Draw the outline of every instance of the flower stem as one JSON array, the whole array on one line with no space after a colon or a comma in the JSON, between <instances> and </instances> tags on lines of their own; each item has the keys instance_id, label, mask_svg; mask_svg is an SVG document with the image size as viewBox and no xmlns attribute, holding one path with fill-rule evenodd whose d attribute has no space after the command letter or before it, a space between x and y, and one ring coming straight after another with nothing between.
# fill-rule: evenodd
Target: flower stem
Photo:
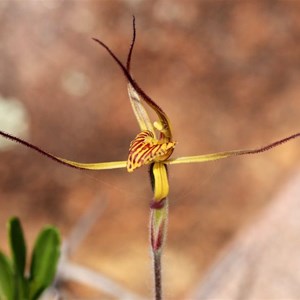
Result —
<instances>
[{"instance_id":1,"label":"flower stem","mask_svg":"<svg viewBox=\"0 0 300 300\"><path fill-rule=\"evenodd\" d=\"M154 252L153 254L154 272L154 277L155 295L155 300L161 300L162 298L162 290L161 271L161 252Z\"/></svg>"}]
</instances>

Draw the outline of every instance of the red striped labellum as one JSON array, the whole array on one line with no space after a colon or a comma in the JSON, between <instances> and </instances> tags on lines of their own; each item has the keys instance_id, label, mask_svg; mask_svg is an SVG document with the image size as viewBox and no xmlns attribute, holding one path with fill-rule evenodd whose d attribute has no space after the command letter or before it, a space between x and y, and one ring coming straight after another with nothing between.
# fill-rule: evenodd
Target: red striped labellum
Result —
<instances>
[{"instance_id":1,"label":"red striped labellum","mask_svg":"<svg viewBox=\"0 0 300 300\"><path fill-rule=\"evenodd\" d=\"M175 147L176 142L169 142L162 140L157 140L154 135L151 131L146 130L139 133L136 137L131 143L129 149L129 154L127 164L127 168L128 172L132 172L135 169L141 166L152 162L156 162L165 161L172 153Z\"/></svg>"}]
</instances>

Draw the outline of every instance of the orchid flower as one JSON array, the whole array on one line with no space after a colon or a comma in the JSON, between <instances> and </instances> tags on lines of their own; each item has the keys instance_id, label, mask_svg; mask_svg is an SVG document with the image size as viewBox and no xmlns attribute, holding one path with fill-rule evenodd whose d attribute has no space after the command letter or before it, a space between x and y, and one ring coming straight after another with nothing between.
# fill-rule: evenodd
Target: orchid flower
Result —
<instances>
[{"instance_id":1,"label":"orchid flower","mask_svg":"<svg viewBox=\"0 0 300 300\"><path fill-rule=\"evenodd\" d=\"M154 195L150 207L151 211L150 218L150 238L154 264L155 299L162 299L161 282L161 254L163 245L165 240L168 215L168 199L169 189L167 165L190 163L198 163L217 160L230 157L252 154L257 154L269 150L295 138L300 137L300 133L294 134L259 148L244 150L235 150L202 155L173 158L172 155L177 142L173 138L170 121L166 113L148 96L131 75L130 68L131 59L136 37L135 19L133 16L133 35L127 58L127 62L125 66L106 44L97 39L93 38L93 40L103 47L119 66L128 82L127 88L131 105L139 126L141 130L132 141L129 147L128 161L99 162L95 163L82 163L69 160L49 153L36 146L10 134L0 130L0 135L6 138L22 144L55 161L70 167L88 170L101 170L127 168L129 173L143 166L148 166L150 170L150 176ZM151 121L147 111L152 111L156 114L157 118L154 122Z\"/></svg>"}]
</instances>

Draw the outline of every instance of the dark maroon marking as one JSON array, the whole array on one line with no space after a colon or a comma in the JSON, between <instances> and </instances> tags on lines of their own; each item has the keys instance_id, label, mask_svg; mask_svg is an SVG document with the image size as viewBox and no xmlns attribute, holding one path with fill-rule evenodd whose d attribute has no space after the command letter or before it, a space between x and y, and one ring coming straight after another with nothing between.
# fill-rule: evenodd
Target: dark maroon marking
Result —
<instances>
[{"instance_id":1,"label":"dark maroon marking","mask_svg":"<svg viewBox=\"0 0 300 300\"><path fill-rule=\"evenodd\" d=\"M153 222L151 219L151 226L150 230L151 244L153 250L154 248L154 233L153 226Z\"/></svg>"},{"instance_id":2,"label":"dark maroon marking","mask_svg":"<svg viewBox=\"0 0 300 300\"><path fill-rule=\"evenodd\" d=\"M148 145L149 149L148 148L140 158L140 161L143 163L145 161L145 157L149 156L149 154L150 154L150 158L154 158L153 157L150 153L151 153L152 152L152 148Z\"/></svg>"},{"instance_id":3,"label":"dark maroon marking","mask_svg":"<svg viewBox=\"0 0 300 300\"><path fill-rule=\"evenodd\" d=\"M133 35L129 51L127 59L126 68L129 73L130 73L130 68L132 52L133 50L136 38L136 33L135 20L135 16L133 16Z\"/></svg>"},{"instance_id":4,"label":"dark maroon marking","mask_svg":"<svg viewBox=\"0 0 300 300\"><path fill-rule=\"evenodd\" d=\"M166 200L166 198L165 198L160 201L158 201L152 200L150 204L150 208L153 209L161 209L165 206Z\"/></svg>"},{"instance_id":5,"label":"dark maroon marking","mask_svg":"<svg viewBox=\"0 0 300 300\"><path fill-rule=\"evenodd\" d=\"M140 152L147 149L148 150L147 148L149 148L149 144L143 143L144 142L139 142L139 146L138 144L139 147L135 147L135 149L134 149L130 147L130 152L132 156L135 159L138 154L140 154Z\"/></svg>"},{"instance_id":6,"label":"dark maroon marking","mask_svg":"<svg viewBox=\"0 0 300 300\"><path fill-rule=\"evenodd\" d=\"M157 251L161 249L163 244L163 239L165 223L164 221L160 224L159 228L154 247L154 251Z\"/></svg>"},{"instance_id":7,"label":"dark maroon marking","mask_svg":"<svg viewBox=\"0 0 300 300\"><path fill-rule=\"evenodd\" d=\"M155 252L161 249L161 248L163 244L164 232L165 225L165 221L164 221L160 224L157 235L156 236L155 231L153 228L153 223L151 223L151 242L152 250Z\"/></svg>"},{"instance_id":8,"label":"dark maroon marking","mask_svg":"<svg viewBox=\"0 0 300 300\"><path fill-rule=\"evenodd\" d=\"M0 130L0 135L8 139L21 144L33 150L34 150L40 154L45 156L57 162L66 166L71 167L76 169L87 170L84 168L82 168L78 166L74 166L67 163L59 159L53 155L32 144L12 135L11 135Z\"/></svg>"},{"instance_id":9,"label":"dark maroon marking","mask_svg":"<svg viewBox=\"0 0 300 300\"><path fill-rule=\"evenodd\" d=\"M256 154L261 153L267 151L271 149L287 142L290 140L294 139L298 137L300 137L300 133L297 133L290 136L272 143L268 145L257 149L249 150L241 150L239 151L235 154L233 155L240 156L238 155Z\"/></svg>"}]
</instances>

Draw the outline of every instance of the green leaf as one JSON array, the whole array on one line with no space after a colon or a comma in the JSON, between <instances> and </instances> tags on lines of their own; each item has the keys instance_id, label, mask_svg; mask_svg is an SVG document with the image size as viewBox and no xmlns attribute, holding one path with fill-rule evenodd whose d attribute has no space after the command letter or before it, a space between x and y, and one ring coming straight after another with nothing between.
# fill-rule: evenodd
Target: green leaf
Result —
<instances>
[{"instance_id":1,"label":"green leaf","mask_svg":"<svg viewBox=\"0 0 300 300\"><path fill-rule=\"evenodd\" d=\"M60 237L59 233L57 229L49 226L42 230L37 239L33 251L31 264L30 271L30 284L29 299L32 300L37 299L41 294L52 282L55 276L58 261L60 252Z\"/></svg>"},{"instance_id":2,"label":"green leaf","mask_svg":"<svg viewBox=\"0 0 300 300\"><path fill-rule=\"evenodd\" d=\"M12 256L13 263L16 270L23 279L25 269L26 261L26 246L23 233L22 227L20 222L18 218L14 217L9 220L8 225L8 233L10 245Z\"/></svg>"},{"instance_id":3,"label":"green leaf","mask_svg":"<svg viewBox=\"0 0 300 300\"><path fill-rule=\"evenodd\" d=\"M0 251L0 299L3 300L13 300L14 298L14 276L12 267L10 262L6 256Z\"/></svg>"},{"instance_id":4,"label":"green leaf","mask_svg":"<svg viewBox=\"0 0 300 300\"><path fill-rule=\"evenodd\" d=\"M26 246L23 232L20 220L16 217L14 217L9 220L8 225L8 236L11 252L14 271L15 279L15 286L16 292L15 296L19 299L27 299L28 289L24 275L26 264Z\"/></svg>"}]
</instances>

